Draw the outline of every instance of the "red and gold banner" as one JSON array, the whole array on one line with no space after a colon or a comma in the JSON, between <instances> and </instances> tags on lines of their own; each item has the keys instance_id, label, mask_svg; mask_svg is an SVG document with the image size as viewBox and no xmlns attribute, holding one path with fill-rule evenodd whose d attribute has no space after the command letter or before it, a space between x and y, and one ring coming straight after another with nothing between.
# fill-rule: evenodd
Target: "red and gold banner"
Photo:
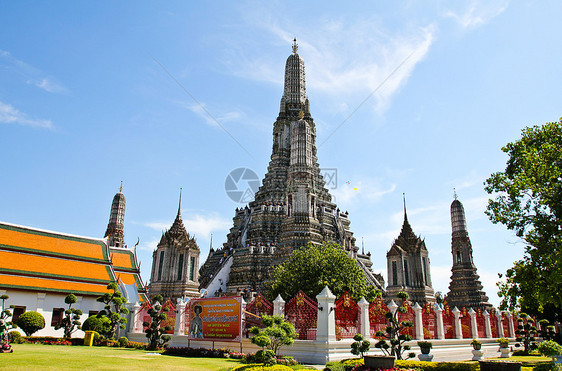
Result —
<instances>
[{"instance_id":1,"label":"red and gold banner","mask_svg":"<svg viewBox=\"0 0 562 371\"><path fill-rule=\"evenodd\" d=\"M189 322L188 335L190 339L233 341L241 341L241 296L236 297L207 298L191 300L189 304Z\"/></svg>"}]
</instances>

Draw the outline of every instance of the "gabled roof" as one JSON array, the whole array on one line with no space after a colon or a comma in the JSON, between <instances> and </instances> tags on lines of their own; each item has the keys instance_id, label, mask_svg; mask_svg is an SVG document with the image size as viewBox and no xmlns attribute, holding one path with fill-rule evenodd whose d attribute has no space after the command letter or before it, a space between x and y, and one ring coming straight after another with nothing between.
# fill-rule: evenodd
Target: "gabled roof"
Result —
<instances>
[{"instance_id":1,"label":"gabled roof","mask_svg":"<svg viewBox=\"0 0 562 371\"><path fill-rule=\"evenodd\" d=\"M390 250L388 251L387 256L396 255L400 255L406 252L418 252L426 250L425 242L419 237L415 235L407 217L406 209L404 209L404 220L400 235L396 238Z\"/></svg>"},{"instance_id":2,"label":"gabled roof","mask_svg":"<svg viewBox=\"0 0 562 371\"><path fill-rule=\"evenodd\" d=\"M62 293L73 293L79 295L99 296L107 291L106 287L109 282L119 280L123 282L136 284L139 290L139 300L143 301L144 290L135 256L132 251L118 248L109 249L105 240L71 235L21 226L0 222L0 288Z\"/></svg>"}]
</instances>

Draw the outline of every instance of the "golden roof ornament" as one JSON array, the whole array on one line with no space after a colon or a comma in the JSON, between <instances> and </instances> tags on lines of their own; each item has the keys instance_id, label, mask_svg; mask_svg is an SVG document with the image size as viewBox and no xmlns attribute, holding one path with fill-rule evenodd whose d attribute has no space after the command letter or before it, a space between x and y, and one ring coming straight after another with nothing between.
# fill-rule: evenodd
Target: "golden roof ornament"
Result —
<instances>
[{"instance_id":1,"label":"golden roof ornament","mask_svg":"<svg viewBox=\"0 0 562 371\"><path fill-rule=\"evenodd\" d=\"M294 54L296 54L298 49L298 45L296 41L296 38L294 38L292 46L292 50Z\"/></svg>"}]
</instances>

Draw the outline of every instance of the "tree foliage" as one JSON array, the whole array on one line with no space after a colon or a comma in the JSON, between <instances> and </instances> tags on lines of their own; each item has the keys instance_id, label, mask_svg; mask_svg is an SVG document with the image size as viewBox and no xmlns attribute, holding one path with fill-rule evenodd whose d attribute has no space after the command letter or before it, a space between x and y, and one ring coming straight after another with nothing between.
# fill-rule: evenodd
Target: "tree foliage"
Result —
<instances>
[{"instance_id":1,"label":"tree foliage","mask_svg":"<svg viewBox=\"0 0 562 371\"><path fill-rule=\"evenodd\" d=\"M264 348L271 349L276 356L282 345L292 345L297 335L293 325L289 322L285 320L282 316L276 315L271 316L267 315L262 315L262 324L266 327L262 328L255 326L250 329L250 333L254 335L252 338L252 343Z\"/></svg>"},{"instance_id":2,"label":"tree foliage","mask_svg":"<svg viewBox=\"0 0 562 371\"><path fill-rule=\"evenodd\" d=\"M72 308L72 304L76 304L77 300L76 296L74 294L70 294L65 297L65 303L68 304L68 308L65 312L65 316L63 318L60 323L55 326L56 331L57 330L63 327L64 331L64 338L71 338L72 333L80 329L81 325L80 318L83 312L79 309Z\"/></svg>"},{"instance_id":3,"label":"tree foliage","mask_svg":"<svg viewBox=\"0 0 562 371\"><path fill-rule=\"evenodd\" d=\"M35 311L27 311L19 316L17 320L17 325L24 331L27 336L31 336L32 335L39 330L43 329L45 326L45 320L43 316L39 313Z\"/></svg>"},{"instance_id":4,"label":"tree foliage","mask_svg":"<svg viewBox=\"0 0 562 371\"><path fill-rule=\"evenodd\" d=\"M531 352L529 351L536 349L536 338L537 330L534 324L534 319L530 317L525 313L521 313L519 314L517 330L515 331L516 337L516 342L515 346L519 348L522 344L524 348L524 354L527 355Z\"/></svg>"},{"instance_id":5,"label":"tree foliage","mask_svg":"<svg viewBox=\"0 0 562 371\"><path fill-rule=\"evenodd\" d=\"M127 301L125 297L118 290L117 282L113 281L107 285L107 289L110 291L97 298L97 301L105 304L104 310L100 311L97 315L97 317L107 317L111 324L111 329L108 337L115 339L118 328L126 329L125 325L128 319L125 317L129 312L125 305Z\"/></svg>"},{"instance_id":6,"label":"tree foliage","mask_svg":"<svg viewBox=\"0 0 562 371\"><path fill-rule=\"evenodd\" d=\"M370 302L379 294L376 288L367 284L363 273L356 263L353 258L349 257L340 245L330 242L326 242L321 245L316 245L309 243L305 246L294 251L288 260L274 268L271 278L267 283L267 296L270 301L279 295L287 300L295 295L301 290L309 296L313 298L317 295L327 286L338 297L342 295L347 291L354 300L358 300L363 296Z\"/></svg>"},{"instance_id":7,"label":"tree foliage","mask_svg":"<svg viewBox=\"0 0 562 371\"><path fill-rule=\"evenodd\" d=\"M353 339L354 341L351 345L351 353L354 355L359 355L361 359L365 356L363 355L368 352L370 348L371 344L369 340L365 339L362 334L358 333L354 335Z\"/></svg>"},{"instance_id":8,"label":"tree foliage","mask_svg":"<svg viewBox=\"0 0 562 371\"><path fill-rule=\"evenodd\" d=\"M164 335L165 332L171 330L171 326L168 325L161 328L161 323L167 319L166 312L170 311L168 307L164 307L160 304L163 300L162 295L155 295L150 302L150 307L147 311L151 318L151 322L144 322L143 325L149 328L145 331L149 344L148 349L153 350L160 348L172 338L168 335Z\"/></svg>"},{"instance_id":9,"label":"tree foliage","mask_svg":"<svg viewBox=\"0 0 562 371\"><path fill-rule=\"evenodd\" d=\"M492 174L485 182L485 190L496 198L489 200L486 212L492 222L504 224L526 243L526 250L523 259L515 262L513 268L507 271L505 281L498 283L502 300L500 308L505 309L520 308L529 313L538 315L544 312L556 314L561 321L562 305L562 119L556 122L525 128L520 139L507 145L501 150L509 155L505 171Z\"/></svg>"},{"instance_id":10,"label":"tree foliage","mask_svg":"<svg viewBox=\"0 0 562 371\"><path fill-rule=\"evenodd\" d=\"M400 301L401 305L397 308L395 312L390 311L384 314L389 324L385 329L385 331L377 331L376 336L384 338L378 341L375 345L375 347L381 349L384 354L394 356L399 360L403 359L403 353L412 348L408 345L403 344L413 339L411 335L406 334L406 330L413 327L412 321L402 321L402 317L407 311L405 304L409 298L409 294L405 292L398 292L397 297ZM415 353L409 353L406 359L414 357Z\"/></svg>"},{"instance_id":11,"label":"tree foliage","mask_svg":"<svg viewBox=\"0 0 562 371\"><path fill-rule=\"evenodd\" d=\"M0 296L0 300L2 301L2 308L0 314L0 320L3 321L7 331L8 331L13 328L16 328L17 326L12 320L12 312L9 310L14 307L12 306L6 309L5 302L9 297L9 296L4 294Z\"/></svg>"}]
</instances>

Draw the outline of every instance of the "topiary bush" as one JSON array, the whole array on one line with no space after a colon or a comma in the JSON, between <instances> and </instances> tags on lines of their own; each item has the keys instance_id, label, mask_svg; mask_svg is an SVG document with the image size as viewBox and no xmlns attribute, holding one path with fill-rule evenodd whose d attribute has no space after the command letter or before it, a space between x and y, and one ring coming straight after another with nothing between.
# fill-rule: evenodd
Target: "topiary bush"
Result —
<instances>
[{"instance_id":1,"label":"topiary bush","mask_svg":"<svg viewBox=\"0 0 562 371\"><path fill-rule=\"evenodd\" d=\"M27 311L18 317L17 322L18 327L22 329L26 334L28 336L30 336L39 330L43 329L45 326L45 320L43 316L39 313L35 311Z\"/></svg>"},{"instance_id":2,"label":"topiary bush","mask_svg":"<svg viewBox=\"0 0 562 371\"><path fill-rule=\"evenodd\" d=\"M230 371L292 371L294 370L290 367L283 365L279 365L265 366L262 364L248 364L246 365L242 365L234 368Z\"/></svg>"},{"instance_id":3,"label":"topiary bush","mask_svg":"<svg viewBox=\"0 0 562 371\"><path fill-rule=\"evenodd\" d=\"M119 346L122 347L127 347L127 346L129 342L129 340L125 337L120 337L118 340Z\"/></svg>"},{"instance_id":4,"label":"topiary bush","mask_svg":"<svg viewBox=\"0 0 562 371\"><path fill-rule=\"evenodd\" d=\"M82 325L82 331L94 331L101 335L105 337L109 336L111 332L111 321L107 317L103 317L91 316L86 319Z\"/></svg>"},{"instance_id":5,"label":"topiary bush","mask_svg":"<svg viewBox=\"0 0 562 371\"><path fill-rule=\"evenodd\" d=\"M10 331L8 334L8 341L11 343L16 344L20 344L24 342L23 337L19 332L14 330L15 331Z\"/></svg>"}]
</instances>

